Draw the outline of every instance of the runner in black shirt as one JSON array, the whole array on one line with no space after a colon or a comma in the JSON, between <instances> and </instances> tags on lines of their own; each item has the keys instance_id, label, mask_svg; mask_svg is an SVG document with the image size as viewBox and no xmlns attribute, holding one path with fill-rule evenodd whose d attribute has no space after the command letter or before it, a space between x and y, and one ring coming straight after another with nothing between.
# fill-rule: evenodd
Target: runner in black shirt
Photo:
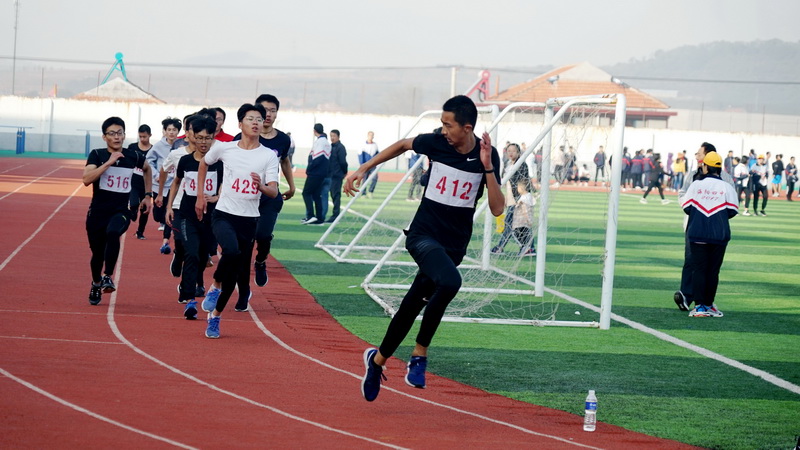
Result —
<instances>
[{"instance_id":1,"label":"runner in black shirt","mask_svg":"<svg viewBox=\"0 0 800 450\"><path fill-rule=\"evenodd\" d=\"M196 320L197 310L197 302L193 299L203 296L204 292L203 274L208 256L212 249L211 244L214 240L211 225L211 216L219 196L219 190L223 175L223 163L220 161L208 167L204 186L198 186L197 178L200 161L210 148L215 139L216 121L207 116L199 115L191 119L189 126L192 132L186 134L195 151L180 158L176 168L174 181L167 204L167 220L178 226L183 243L183 260L178 302L185 303L184 315L187 320ZM195 208L198 193L204 194L208 206L202 220L198 220ZM172 206L177 196L181 196L178 210L174 211Z\"/></svg>"},{"instance_id":2,"label":"runner in black shirt","mask_svg":"<svg viewBox=\"0 0 800 450\"><path fill-rule=\"evenodd\" d=\"M504 197L499 184L500 159L486 132L480 140L473 132L477 119L477 110L472 100L462 95L450 99L444 104L441 118L442 128L440 133L426 134L396 142L365 163L346 179L344 190L350 197L357 191L369 170L384 162L411 150L428 157L430 162L430 177L418 210L406 234L406 248L419 267L419 271L389 326L379 349L369 348L364 353L366 372L362 382L362 393L367 401L373 401L379 393L385 362L391 357L410 330L417 316L425 308L421 325L407 369L406 383L417 388L424 388L428 348L449 302L454 298L461 286L461 277L457 267L464 257L472 232L474 211L486 187L491 213L498 217L504 210Z\"/></svg>"},{"instance_id":3,"label":"runner in black shirt","mask_svg":"<svg viewBox=\"0 0 800 450\"><path fill-rule=\"evenodd\" d=\"M135 168L133 173L132 186L130 197L130 208L133 214L132 218L133 222L137 220L137 213L143 211L144 207L142 204L146 191L144 187L143 173L142 169ZM128 149L136 152L144 159L153 146L150 142L151 134L151 129L148 125L144 124L138 128L138 141L129 145ZM139 223L136 233L136 237L141 240L145 240L144 231L150 214L142 212L140 216Z\"/></svg>"},{"instance_id":4,"label":"runner in black shirt","mask_svg":"<svg viewBox=\"0 0 800 450\"><path fill-rule=\"evenodd\" d=\"M144 177L145 195L152 200L150 168L143 157L134 151L122 148L125 137L125 122L117 117L111 117L102 123L103 140L107 143L107 149L95 149L88 156L82 179L85 186L93 185L93 194L86 221L86 229L92 255L90 263L92 275L92 283L88 301L93 305L99 304L102 292L109 293L117 289L111 278L118 258L120 247L120 238L129 226L132 215L129 205L130 194L134 169L142 169ZM151 201L144 201L145 214L151 207Z\"/></svg>"}]
</instances>

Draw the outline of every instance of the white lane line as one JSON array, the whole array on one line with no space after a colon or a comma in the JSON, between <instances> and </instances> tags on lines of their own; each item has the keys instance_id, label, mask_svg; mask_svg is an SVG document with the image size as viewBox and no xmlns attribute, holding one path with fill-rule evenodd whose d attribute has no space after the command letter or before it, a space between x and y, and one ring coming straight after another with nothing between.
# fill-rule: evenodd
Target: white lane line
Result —
<instances>
[{"instance_id":1,"label":"white lane line","mask_svg":"<svg viewBox=\"0 0 800 450\"><path fill-rule=\"evenodd\" d=\"M57 168L25 184L18 187L12 191L1 197L0 196L0 200L2 200L6 198L24 188L32 184L33 184L39 180L46 177L64 167L62 166L58 166Z\"/></svg>"},{"instance_id":2,"label":"white lane line","mask_svg":"<svg viewBox=\"0 0 800 450\"><path fill-rule=\"evenodd\" d=\"M114 315L118 290L114 291L111 295L107 316L108 325L119 340L135 352L162 367L174 373L184 377L207 388L250 404L268 410L284 417L317 427L321 429L389 448L402 449L404 448L379 441L342 430L292 414L274 407L245 397L212 384L183 371L147 353L129 341L122 333L117 326ZM116 278L115 283L119 288L121 275L125 240L123 235L116 271Z\"/></svg>"},{"instance_id":3,"label":"white lane line","mask_svg":"<svg viewBox=\"0 0 800 450\"><path fill-rule=\"evenodd\" d=\"M15 376L6 370L0 367L0 374L56 402L74 410L85 414L97 419L127 430L144 436L156 440L181 448L188 449L195 449L195 448L176 441L141 430L109 418L65 400L46 391L20 378Z\"/></svg>"},{"instance_id":4,"label":"white lane line","mask_svg":"<svg viewBox=\"0 0 800 450\"><path fill-rule=\"evenodd\" d=\"M161 441L183 448L194 449L193 447L156 435L143 431L106 417L69 402L46 391L24 380L13 375L0 367L0 373L32 390L53 400L61 404L100 420L104 421L130 431ZM1 272L7 265L44 227L66 204L78 191L83 185L79 185L40 225L28 238L15 249L12 253L0 266Z\"/></svg>"},{"instance_id":5,"label":"white lane line","mask_svg":"<svg viewBox=\"0 0 800 450\"><path fill-rule=\"evenodd\" d=\"M0 173L0 174L4 174L10 171L12 171L26 166L30 164L31 163L27 163L18 166L7 169L1 172Z\"/></svg>"},{"instance_id":6,"label":"white lane line","mask_svg":"<svg viewBox=\"0 0 800 450\"><path fill-rule=\"evenodd\" d=\"M0 271L2 271L13 258L26 246L63 207L83 186L82 183L46 218L28 238L19 245L0 265Z\"/></svg>"},{"instance_id":7,"label":"white lane line","mask_svg":"<svg viewBox=\"0 0 800 450\"><path fill-rule=\"evenodd\" d=\"M699 346L690 343L668 334L649 327L645 325L612 313L611 318L616 321L629 326L637 330L651 335L659 339L673 344L748 373L783 389L787 390L796 394L800 394L800 386L794 384L765 371L745 364L733 359ZM545 291L583 307L599 313L601 308L550 288L545 288ZM702 319L691 319L694 320L704 320Z\"/></svg>"},{"instance_id":8,"label":"white lane line","mask_svg":"<svg viewBox=\"0 0 800 450\"><path fill-rule=\"evenodd\" d=\"M103 341L81 340L65 339L45 338L24 336L14 336L0 335L0 339L30 340L43 341L48 341L70 343L79 343L98 344L119 345L123 345L119 342Z\"/></svg>"},{"instance_id":9,"label":"white lane line","mask_svg":"<svg viewBox=\"0 0 800 450\"><path fill-rule=\"evenodd\" d=\"M458 413L466 415L499 425L511 428L524 433L555 440L567 444L579 447L594 449L598 449L598 447L577 443L561 437L538 432L510 423L488 417L480 414L412 395L402 391L386 386L382 386L380 390L385 390L434 406L442 408ZM287 344L267 329L258 317L253 308L248 308L251 317L255 323L262 332L276 343L288 351L298 356L337 372L348 375L352 377L360 380L362 376L334 366L297 350ZM354 387L354 393L359 392Z\"/></svg>"}]
</instances>

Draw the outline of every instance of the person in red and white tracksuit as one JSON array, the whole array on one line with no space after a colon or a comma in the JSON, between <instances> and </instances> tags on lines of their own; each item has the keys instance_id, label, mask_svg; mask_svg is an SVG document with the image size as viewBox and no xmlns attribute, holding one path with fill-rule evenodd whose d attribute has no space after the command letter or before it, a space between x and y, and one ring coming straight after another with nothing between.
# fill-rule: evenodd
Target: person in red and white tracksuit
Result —
<instances>
[{"instance_id":1,"label":"person in red and white tracksuit","mask_svg":"<svg viewBox=\"0 0 800 450\"><path fill-rule=\"evenodd\" d=\"M705 176L693 182L681 199L681 206L688 216L687 239L691 249L688 263L691 273L693 299L697 306L688 313L692 317L722 317L723 313L716 308L714 301L719 281L719 275L727 245L731 237L729 219L738 214L738 199L734 187L721 179L722 159L717 152L708 152L704 157L701 168Z\"/></svg>"}]
</instances>

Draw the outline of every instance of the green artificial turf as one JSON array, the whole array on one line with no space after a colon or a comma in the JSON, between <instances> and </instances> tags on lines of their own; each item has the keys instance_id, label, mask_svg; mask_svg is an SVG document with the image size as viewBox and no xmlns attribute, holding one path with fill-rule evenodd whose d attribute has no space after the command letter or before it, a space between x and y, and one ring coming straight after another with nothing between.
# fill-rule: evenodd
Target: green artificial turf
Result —
<instances>
[{"instance_id":1,"label":"green artificial turf","mask_svg":"<svg viewBox=\"0 0 800 450\"><path fill-rule=\"evenodd\" d=\"M800 433L800 396L749 373L613 321L610 330L499 325L442 323L430 349L429 371L487 390L531 403L581 414L587 390L595 389L598 397L598 420L648 434L714 449L793 448ZM662 206L655 195L647 205L639 204L640 192L621 195L613 307L613 313L800 386L800 204L770 199L766 217L737 217L732 220L733 239L727 249L716 301L725 318L691 318L676 308L671 297L679 285L684 246L682 212L675 202ZM286 204L276 227L272 253L325 308L350 331L369 342L379 344L389 320L382 310L359 286L373 265L337 263L314 245L325 228L300 225L304 209L300 195ZM602 268L597 257L567 262L568 252L596 252L604 237L604 194L561 191L554 197L549 234L547 280L557 280L557 290L598 306ZM416 326L396 354L405 360L412 347ZM381 182L372 202L389 192L390 184ZM570 304L564 311L582 310L587 316L594 313Z\"/></svg>"}]
</instances>

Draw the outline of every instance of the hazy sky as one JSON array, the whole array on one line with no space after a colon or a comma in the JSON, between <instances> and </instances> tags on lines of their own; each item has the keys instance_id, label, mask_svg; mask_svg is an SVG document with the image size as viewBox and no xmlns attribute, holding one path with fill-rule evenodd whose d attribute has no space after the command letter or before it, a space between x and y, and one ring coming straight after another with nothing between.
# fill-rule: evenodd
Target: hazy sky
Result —
<instances>
[{"instance_id":1,"label":"hazy sky","mask_svg":"<svg viewBox=\"0 0 800 450\"><path fill-rule=\"evenodd\" d=\"M510 0L395 1L325 0L216 0L144 0L126 1L94 0L20 0L16 56L113 62L115 52L124 52L126 64L182 62L237 63L247 65L403 66L457 65L495 67L569 64L584 61L603 66L652 55L655 51L715 41L750 41L776 38L793 42L800 42L800 0L671 0L667 1L623 0L514 1ZM11 57L14 46L14 0L2 0L0 7L0 57Z\"/></svg>"}]
</instances>

